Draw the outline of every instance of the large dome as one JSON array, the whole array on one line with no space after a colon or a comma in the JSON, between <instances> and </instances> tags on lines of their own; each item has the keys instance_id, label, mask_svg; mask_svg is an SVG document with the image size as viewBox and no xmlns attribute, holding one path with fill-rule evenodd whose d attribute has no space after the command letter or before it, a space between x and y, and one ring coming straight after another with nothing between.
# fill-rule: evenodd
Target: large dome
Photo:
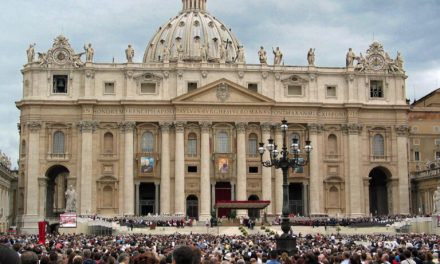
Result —
<instances>
[{"instance_id":1,"label":"large dome","mask_svg":"<svg viewBox=\"0 0 440 264\"><path fill-rule=\"evenodd\" d=\"M169 20L166 24L159 28L158 32L154 35L146 49L143 61L146 63L153 62L176 61L180 60L187 61L228 62L226 63L244 62L244 52L238 40L227 26L209 14L206 10L206 0L182 0L183 4L183 8L179 15Z\"/></svg>"}]
</instances>

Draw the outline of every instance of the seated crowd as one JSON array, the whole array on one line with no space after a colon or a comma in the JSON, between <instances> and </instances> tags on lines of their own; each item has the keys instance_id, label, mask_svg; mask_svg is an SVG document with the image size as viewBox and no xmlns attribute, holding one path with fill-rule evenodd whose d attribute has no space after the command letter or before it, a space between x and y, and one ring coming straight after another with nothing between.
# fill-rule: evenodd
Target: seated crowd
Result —
<instances>
[{"instance_id":1,"label":"seated crowd","mask_svg":"<svg viewBox=\"0 0 440 264\"><path fill-rule=\"evenodd\" d=\"M298 235L297 240L297 252L292 256L277 253L275 240L271 237L264 235L240 236L215 236L206 234L202 235L182 235L178 234L157 236L141 234L132 234L128 235L106 236L72 235L47 236L46 244L38 245L38 236L30 235L0 235L0 263L14 264L18 263L63 264L101 264L114 263L125 264L162 263L191 264L270 263L305 264L425 264L438 263L438 244L440 237L435 235L414 234L408 235L387 235L383 234L371 235Z\"/></svg>"}]
</instances>

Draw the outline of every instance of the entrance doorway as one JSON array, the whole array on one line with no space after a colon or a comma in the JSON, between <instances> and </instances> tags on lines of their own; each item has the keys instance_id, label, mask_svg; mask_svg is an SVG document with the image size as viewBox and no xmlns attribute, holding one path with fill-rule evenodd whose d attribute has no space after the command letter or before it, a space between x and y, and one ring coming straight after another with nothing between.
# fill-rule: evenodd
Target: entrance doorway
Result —
<instances>
[{"instance_id":1,"label":"entrance doorway","mask_svg":"<svg viewBox=\"0 0 440 264\"><path fill-rule=\"evenodd\" d=\"M228 182L217 182L215 186L215 202L222 201L230 201L231 199L231 184ZM227 217L230 215L230 209L226 209L222 208L223 209L218 209L218 217L220 218L224 216Z\"/></svg>"},{"instance_id":2,"label":"entrance doorway","mask_svg":"<svg viewBox=\"0 0 440 264\"><path fill-rule=\"evenodd\" d=\"M154 214L155 212L155 195L156 187L154 183L141 183L139 187L139 214L143 216L150 214Z\"/></svg>"},{"instance_id":3,"label":"entrance doorway","mask_svg":"<svg viewBox=\"0 0 440 264\"><path fill-rule=\"evenodd\" d=\"M248 214L249 218L254 219L260 218L260 210L258 209L248 209ZM248 199L248 201L259 201L259 197L256 195L251 195Z\"/></svg>"},{"instance_id":4,"label":"entrance doorway","mask_svg":"<svg viewBox=\"0 0 440 264\"><path fill-rule=\"evenodd\" d=\"M66 205L65 193L67 189L67 178L69 174L69 170L65 167L60 165L56 165L48 169L46 173L47 182L46 197L46 217L48 218L57 217L65 211ZM72 187L75 189L75 186Z\"/></svg>"},{"instance_id":5,"label":"entrance doorway","mask_svg":"<svg viewBox=\"0 0 440 264\"><path fill-rule=\"evenodd\" d=\"M290 183L289 186L289 205L290 213L292 214L304 216L304 211L303 190L303 184L301 183Z\"/></svg>"},{"instance_id":6,"label":"entrance doorway","mask_svg":"<svg viewBox=\"0 0 440 264\"><path fill-rule=\"evenodd\" d=\"M187 207L186 206L187 217L198 220L198 199L196 196L192 195L191 195L187 197L186 203Z\"/></svg>"},{"instance_id":7,"label":"entrance doorway","mask_svg":"<svg viewBox=\"0 0 440 264\"><path fill-rule=\"evenodd\" d=\"M389 179L389 173L386 169L379 167L372 169L369 175L370 180L369 191L370 213L375 216L380 215L389 215L389 201L388 197L390 193L388 185Z\"/></svg>"}]
</instances>

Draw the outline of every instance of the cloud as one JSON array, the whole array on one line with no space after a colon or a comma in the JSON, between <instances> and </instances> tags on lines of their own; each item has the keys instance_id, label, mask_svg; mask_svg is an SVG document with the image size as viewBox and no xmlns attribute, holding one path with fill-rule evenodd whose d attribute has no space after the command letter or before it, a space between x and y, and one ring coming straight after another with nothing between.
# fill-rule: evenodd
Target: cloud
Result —
<instances>
[{"instance_id":1,"label":"cloud","mask_svg":"<svg viewBox=\"0 0 440 264\"><path fill-rule=\"evenodd\" d=\"M440 2L436 0L388 0L353 1L335 0L314 0L304 1L282 0L208 0L208 10L233 30L246 49L247 61L251 63L258 63L257 50L262 44L269 52L272 47L280 46L285 56L285 63L291 65L305 65L307 49L316 47L316 61L318 66L328 66L339 67L344 66L346 52L351 46L357 54L366 50L373 39L381 41L388 52L394 57L397 51L401 51L405 59L405 67L409 78L407 82L407 93L410 98L414 97L413 88L417 99L440 85L437 81L440 77L440 50L438 29L440 25ZM20 71L26 59L25 50L30 43L37 43L36 51L47 51L51 46L54 38L62 33L70 39L72 46L79 52L85 43L92 43L95 50L95 61L100 62L110 62L114 56L118 63L124 60L124 50L130 42L136 50L135 61L141 61L146 46L155 32L181 10L181 0L132 0L128 1L88 0L22 0L1 0L0 5L2 12L0 19L0 29L2 33L0 41L0 76L1 80L0 89L5 96L0 97L0 114L2 118L0 125L0 149L16 159L18 155L18 132L15 125L19 120L19 111L14 107L14 102L22 97L22 77Z\"/></svg>"}]
</instances>

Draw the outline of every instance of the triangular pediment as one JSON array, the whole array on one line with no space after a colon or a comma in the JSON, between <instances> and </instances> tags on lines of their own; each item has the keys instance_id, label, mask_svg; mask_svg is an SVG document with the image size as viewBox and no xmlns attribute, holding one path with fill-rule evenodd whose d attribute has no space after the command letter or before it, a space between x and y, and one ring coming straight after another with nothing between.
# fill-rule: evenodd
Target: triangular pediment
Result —
<instances>
[{"instance_id":1,"label":"triangular pediment","mask_svg":"<svg viewBox=\"0 0 440 264\"><path fill-rule=\"evenodd\" d=\"M186 94L179 96L172 100L172 104L232 104L251 105L255 104L262 105L270 105L274 104L274 100L255 92L251 91L244 87L229 80L223 78L199 88Z\"/></svg>"}]
</instances>

